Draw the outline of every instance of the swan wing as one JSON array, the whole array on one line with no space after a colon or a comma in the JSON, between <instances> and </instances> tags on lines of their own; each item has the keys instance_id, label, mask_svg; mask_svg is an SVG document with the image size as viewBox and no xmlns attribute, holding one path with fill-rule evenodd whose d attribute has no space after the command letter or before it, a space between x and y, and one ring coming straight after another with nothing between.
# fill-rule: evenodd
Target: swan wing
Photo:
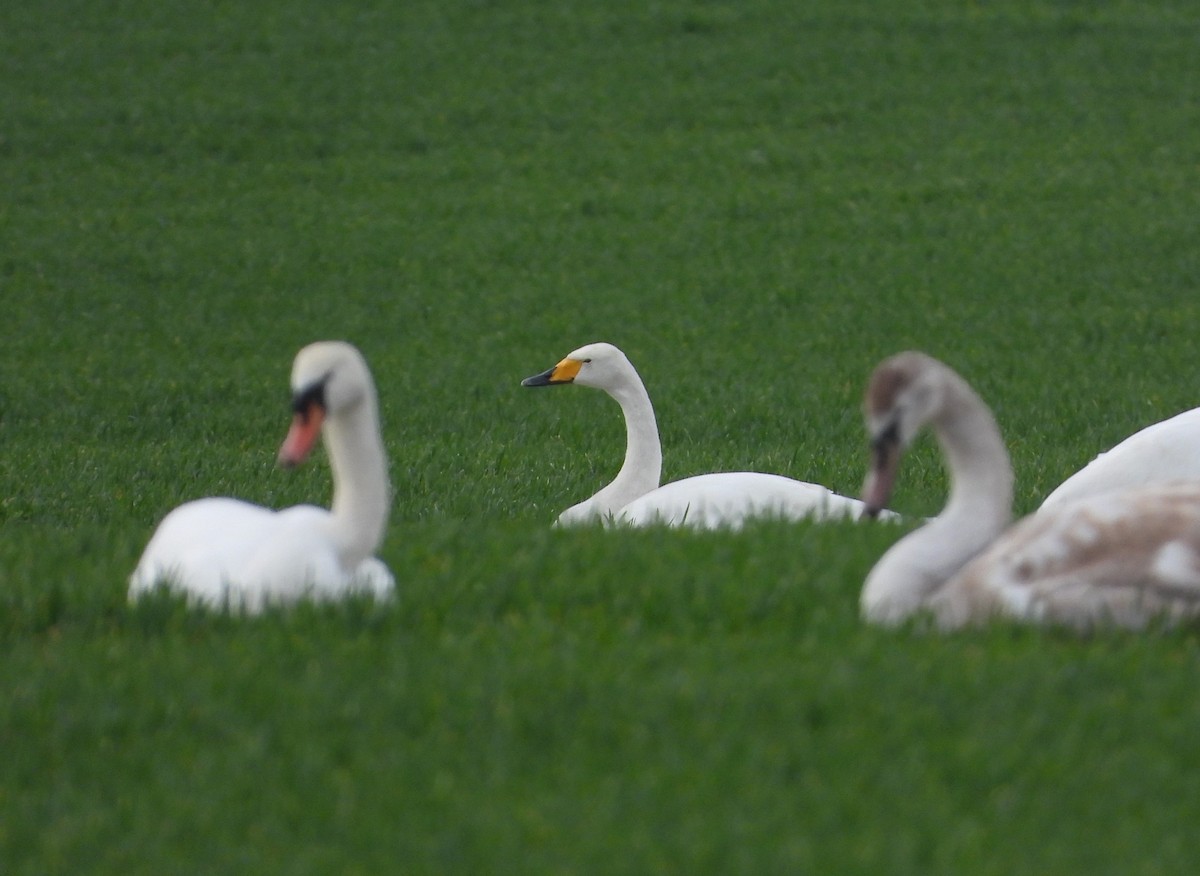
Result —
<instances>
[{"instance_id":1,"label":"swan wing","mask_svg":"<svg viewBox=\"0 0 1200 876\"><path fill-rule=\"evenodd\" d=\"M294 601L308 595L323 595L337 593L342 589L348 577L339 560L338 554L330 535L332 523L329 510L309 505L288 507L276 513L270 532L257 544L234 574L230 583L229 600L248 610L257 610L268 604Z\"/></svg>"},{"instance_id":2,"label":"swan wing","mask_svg":"<svg viewBox=\"0 0 1200 876\"><path fill-rule=\"evenodd\" d=\"M394 587L394 579L384 563L373 557L366 558L351 569L344 564L332 534L335 525L332 514L327 509L302 504L282 510L276 514L270 535L256 548L232 582L228 600L248 610L257 610L267 605L293 602L301 599L328 600L363 593L382 598L389 596Z\"/></svg>"},{"instance_id":3,"label":"swan wing","mask_svg":"<svg viewBox=\"0 0 1200 876\"><path fill-rule=\"evenodd\" d=\"M695 476L670 483L648 493L625 506L617 517L618 522L636 526L659 524L671 526L688 526L701 529L729 528L738 529L751 518L808 519L818 520L856 518L861 516L865 507L861 501L836 494L822 486L771 474L752 472L729 472Z\"/></svg>"},{"instance_id":4,"label":"swan wing","mask_svg":"<svg viewBox=\"0 0 1200 876\"><path fill-rule=\"evenodd\" d=\"M206 498L179 505L160 522L139 561L130 579L130 597L134 598L165 583L205 601L218 600L228 584L271 530L276 513L266 508L231 498Z\"/></svg>"},{"instance_id":5,"label":"swan wing","mask_svg":"<svg viewBox=\"0 0 1200 876\"><path fill-rule=\"evenodd\" d=\"M1138 629L1157 619L1176 621L1200 615L1200 482L1182 482L1139 490L1110 492L1025 518L968 565L929 601L940 627L949 628L980 621L995 615L1085 629L1105 624Z\"/></svg>"},{"instance_id":6,"label":"swan wing","mask_svg":"<svg viewBox=\"0 0 1200 876\"><path fill-rule=\"evenodd\" d=\"M330 534L331 516L328 510L309 505L294 506L278 512L230 499L204 499L182 505L163 519L132 576L130 593L132 599L162 583L187 595L192 602L217 607L226 606L253 613L270 604L288 602L303 598L335 598L355 592L367 592L382 598L395 586L390 572L380 560L369 557L352 570L344 569Z\"/></svg>"}]
</instances>

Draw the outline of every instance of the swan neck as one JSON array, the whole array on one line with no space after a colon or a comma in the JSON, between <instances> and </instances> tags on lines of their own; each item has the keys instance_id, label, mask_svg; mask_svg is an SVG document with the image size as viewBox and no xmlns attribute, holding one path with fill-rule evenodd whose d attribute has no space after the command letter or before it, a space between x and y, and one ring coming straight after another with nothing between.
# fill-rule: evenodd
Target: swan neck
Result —
<instances>
[{"instance_id":1,"label":"swan neck","mask_svg":"<svg viewBox=\"0 0 1200 876\"><path fill-rule=\"evenodd\" d=\"M945 457L951 483L950 495L942 516L988 524L1000 531L1011 518L1014 477L1010 460L994 417L982 400L964 383L952 383L942 413L934 422L935 434Z\"/></svg>"},{"instance_id":2,"label":"swan neck","mask_svg":"<svg viewBox=\"0 0 1200 876\"><path fill-rule=\"evenodd\" d=\"M558 517L559 523L573 523L613 517L631 502L659 486L661 475L661 450L654 411L647 392L637 373L630 364L628 374L616 385L603 388L620 405L625 419L627 438L625 460L619 472L611 482L587 499L567 509Z\"/></svg>"},{"instance_id":3,"label":"swan neck","mask_svg":"<svg viewBox=\"0 0 1200 876\"><path fill-rule=\"evenodd\" d=\"M374 391L369 389L359 401L329 417L324 427L324 438L332 470L334 487L331 511L338 548L344 568L353 569L363 560L375 553L382 541L390 510L391 492Z\"/></svg>"},{"instance_id":4,"label":"swan neck","mask_svg":"<svg viewBox=\"0 0 1200 876\"><path fill-rule=\"evenodd\" d=\"M611 393L622 409L626 427L626 452L623 464L612 485L623 496L628 496L619 507L658 487L660 483L662 460L660 440L653 406L642 382L635 374L631 382Z\"/></svg>"},{"instance_id":5,"label":"swan neck","mask_svg":"<svg viewBox=\"0 0 1200 876\"><path fill-rule=\"evenodd\" d=\"M960 569L1001 534L1010 522L1014 474L995 419L984 403L959 377L948 383L944 406L932 424L949 470L951 485L950 497L941 515L899 541L883 556L869 574L862 595L862 610L867 619L883 624L899 623L921 609L926 601Z\"/></svg>"}]
</instances>

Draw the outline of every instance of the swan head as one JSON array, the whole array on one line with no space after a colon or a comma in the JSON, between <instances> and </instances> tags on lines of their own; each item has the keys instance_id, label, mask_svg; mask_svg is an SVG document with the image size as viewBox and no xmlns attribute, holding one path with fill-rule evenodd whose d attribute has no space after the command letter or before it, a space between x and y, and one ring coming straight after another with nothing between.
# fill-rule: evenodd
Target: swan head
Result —
<instances>
[{"instance_id":1,"label":"swan head","mask_svg":"<svg viewBox=\"0 0 1200 876\"><path fill-rule=\"evenodd\" d=\"M865 515L876 517L889 501L903 453L923 427L938 416L944 405L946 367L931 357L919 352L904 352L886 359L876 367L869 381L864 401L864 415L872 453L871 465L863 490L863 500L866 505Z\"/></svg>"},{"instance_id":2,"label":"swan head","mask_svg":"<svg viewBox=\"0 0 1200 876\"><path fill-rule=\"evenodd\" d=\"M574 384L609 390L615 389L629 379L630 373L636 373L628 359L620 349L609 343L592 343L571 352L551 369L523 380L521 386L534 387Z\"/></svg>"},{"instance_id":3,"label":"swan head","mask_svg":"<svg viewBox=\"0 0 1200 876\"><path fill-rule=\"evenodd\" d=\"M289 467L300 465L314 447L326 419L337 415L359 403L370 390L369 370L361 353L351 344L338 341L324 341L311 344L300 350L293 363L291 382L293 420L278 456L280 464Z\"/></svg>"}]
</instances>

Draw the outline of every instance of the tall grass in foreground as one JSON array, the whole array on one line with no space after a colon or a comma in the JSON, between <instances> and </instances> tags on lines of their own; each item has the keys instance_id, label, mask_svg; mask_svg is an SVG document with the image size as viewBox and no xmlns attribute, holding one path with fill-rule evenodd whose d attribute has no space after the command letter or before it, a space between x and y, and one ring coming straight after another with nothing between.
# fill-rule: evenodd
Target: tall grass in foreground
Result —
<instances>
[{"instance_id":1,"label":"tall grass in foreground","mask_svg":"<svg viewBox=\"0 0 1200 876\"><path fill-rule=\"evenodd\" d=\"M872 364L898 348L921 347L958 367L994 407L1013 454L1022 513L1088 458L1140 426L1196 404L1199 24L1188 3L968 4L609 3L587 9L535 3L143 4L65 2L0 11L0 304L0 869L4 872L936 872L1177 873L1195 868L1196 631L1088 638L1005 628L941 638L863 628L855 610L863 575L904 527L764 524L735 534L550 532L549 520L616 472L624 438L615 405L593 391L522 392L518 382L586 341L611 340L631 355L657 404L668 479L724 468L775 471L854 493L866 462L857 400ZM364 349L379 385L397 503L382 554L402 584L397 604L297 608L250 620L187 610L171 599L127 607L124 580L157 519L184 499L224 493L275 506L327 497L324 461L284 474L271 464L286 423L286 369L297 347L319 337L345 337ZM935 513L947 484L927 445L906 462L896 506L913 516Z\"/></svg>"}]
</instances>

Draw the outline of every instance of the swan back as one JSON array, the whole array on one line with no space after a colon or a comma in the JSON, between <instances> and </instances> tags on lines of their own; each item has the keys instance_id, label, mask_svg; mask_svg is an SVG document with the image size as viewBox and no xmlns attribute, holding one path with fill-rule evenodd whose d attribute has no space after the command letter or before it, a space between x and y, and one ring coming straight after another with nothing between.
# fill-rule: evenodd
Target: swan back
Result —
<instances>
[{"instance_id":1,"label":"swan back","mask_svg":"<svg viewBox=\"0 0 1200 876\"><path fill-rule=\"evenodd\" d=\"M720 472L690 477L664 485L629 503L617 516L617 522L637 526L660 524L670 526L687 526L699 529L740 529L749 519L816 520L858 519L864 516L867 507L861 501L836 494L823 486L773 474L756 472ZM889 511L882 511L879 516L890 519L897 515Z\"/></svg>"},{"instance_id":2,"label":"swan back","mask_svg":"<svg viewBox=\"0 0 1200 876\"><path fill-rule=\"evenodd\" d=\"M929 603L939 627L953 628L999 616L1084 629L1109 625L1138 629L1158 619L1170 622L1200 616L1200 481L1160 484L1140 490L1114 491L1060 505L1025 518L969 564Z\"/></svg>"},{"instance_id":3,"label":"swan back","mask_svg":"<svg viewBox=\"0 0 1200 876\"><path fill-rule=\"evenodd\" d=\"M1046 498L1039 510L1046 510L1079 499L1114 490L1137 488L1177 480L1200 479L1200 407L1144 428L1106 452L1100 454L1083 468L1067 479Z\"/></svg>"}]
</instances>

